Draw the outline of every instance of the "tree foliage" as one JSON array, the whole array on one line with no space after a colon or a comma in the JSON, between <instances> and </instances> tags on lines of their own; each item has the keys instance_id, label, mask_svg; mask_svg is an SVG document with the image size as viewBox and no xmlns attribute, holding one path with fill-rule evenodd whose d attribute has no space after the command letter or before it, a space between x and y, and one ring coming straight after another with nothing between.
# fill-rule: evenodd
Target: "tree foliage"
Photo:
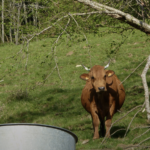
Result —
<instances>
[{"instance_id":1,"label":"tree foliage","mask_svg":"<svg viewBox=\"0 0 150 150\"><path fill-rule=\"evenodd\" d=\"M45 0L24 0L26 1L18 0L12 0L14 1L5 0L4 3L5 6L4 11L4 25L5 41L9 42L13 42L17 44L21 43L24 37L30 38L30 36L55 23L57 19L70 13L86 13L91 12L94 10L90 7L76 1L70 0L60 0L62 1L54 0L49 1ZM99 0L96 1L106 5L131 14L139 19L148 21L149 17L149 1L141 2L136 0L128 1L130 0L122 1L124 0L119 1L115 0L112 1L108 0L105 1ZM75 16L76 20L84 32L97 33L99 32L98 28L101 26L108 26L115 25L119 23L119 21L109 17L105 14L99 13L94 14L82 15ZM47 37L53 37L61 33L66 23L67 19L68 18L64 18L56 25L51 29L44 32L40 36L40 38ZM78 32L78 30L75 22L71 18L71 24L68 28L68 33ZM2 2L0 2L0 9L2 6ZM3 19L0 19L1 24ZM2 25L0 29L2 32ZM2 14L2 10L0 12L2 16ZM1 40L2 42L2 35Z\"/></svg>"}]
</instances>

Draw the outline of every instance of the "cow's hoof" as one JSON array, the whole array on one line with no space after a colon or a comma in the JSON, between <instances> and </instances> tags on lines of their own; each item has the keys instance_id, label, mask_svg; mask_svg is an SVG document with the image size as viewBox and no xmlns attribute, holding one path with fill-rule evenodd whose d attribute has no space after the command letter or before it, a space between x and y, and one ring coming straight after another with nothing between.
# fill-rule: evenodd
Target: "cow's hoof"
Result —
<instances>
[{"instance_id":1,"label":"cow's hoof","mask_svg":"<svg viewBox=\"0 0 150 150\"><path fill-rule=\"evenodd\" d=\"M98 139L100 138L98 137L93 137L93 140Z\"/></svg>"}]
</instances>

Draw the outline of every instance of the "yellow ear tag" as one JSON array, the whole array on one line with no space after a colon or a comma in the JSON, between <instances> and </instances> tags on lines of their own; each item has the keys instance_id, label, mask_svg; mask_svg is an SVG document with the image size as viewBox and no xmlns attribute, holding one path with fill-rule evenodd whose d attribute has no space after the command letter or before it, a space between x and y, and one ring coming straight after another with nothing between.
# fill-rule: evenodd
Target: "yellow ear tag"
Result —
<instances>
[{"instance_id":1,"label":"yellow ear tag","mask_svg":"<svg viewBox=\"0 0 150 150\"><path fill-rule=\"evenodd\" d=\"M88 80L90 78L87 77L84 79Z\"/></svg>"},{"instance_id":2,"label":"yellow ear tag","mask_svg":"<svg viewBox=\"0 0 150 150\"><path fill-rule=\"evenodd\" d=\"M108 76L109 77L113 74L109 73Z\"/></svg>"}]
</instances>

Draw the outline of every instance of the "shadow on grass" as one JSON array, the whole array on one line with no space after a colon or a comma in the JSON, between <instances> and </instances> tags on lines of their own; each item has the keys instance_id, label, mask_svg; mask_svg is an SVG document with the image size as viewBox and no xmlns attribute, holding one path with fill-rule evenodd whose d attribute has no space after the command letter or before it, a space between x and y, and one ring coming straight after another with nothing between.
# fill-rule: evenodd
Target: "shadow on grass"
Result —
<instances>
[{"instance_id":1,"label":"shadow on grass","mask_svg":"<svg viewBox=\"0 0 150 150\"><path fill-rule=\"evenodd\" d=\"M111 134L112 134L111 138L123 138L125 134L126 130L124 127L125 126L115 126L111 128ZM131 130L127 131L130 132L130 131Z\"/></svg>"},{"instance_id":2,"label":"shadow on grass","mask_svg":"<svg viewBox=\"0 0 150 150\"><path fill-rule=\"evenodd\" d=\"M15 99L12 104L10 101L8 104L13 105L17 105L24 102L25 101L30 105L31 103L31 107L27 109L24 108L21 110L18 109L18 113L17 113L14 115L13 115L9 113L7 117L7 120L6 118L1 120L6 120L2 122L9 123L14 123L18 122L25 123L30 123L34 121L34 120L48 115L53 118L56 119L62 118L64 117L68 117L68 119L72 119L70 118L75 117L78 115L81 115L83 110L85 109L79 109L82 108L81 102L79 97L81 93L81 89L74 89L72 90L68 89L62 90L64 89L49 89L51 90L47 90L39 94L34 94L36 95L25 99L24 99L19 100ZM32 106L32 110L31 108Z\"/></svg>"},{"instance_id":3,"label":"shadow on grass","mask_svg":"<svg viewBox=\"0 0 150 150\"><path fill-rule=\"evenodd\" d=\"M123 126L113 126L110 131L111 138L123 138L125 134L126 130ZM100 137L103 138L101 131L99 131ZM106 134L106 131L105 132ZM129 131L128 130L128 132L129 132Z\"/></svg>"},{"instance_id":4,"label":"shadow on grass","mask_svg":"<svg viewBox=\"0 0 150 150\"><path fill-rule=\"evenodd\" d=\"M111 138L115 139L118 138L123 138L126 132L126 130L124 126L115 126L113 127L112 127L110 132L111 136ZM94 129L90 127L85 127L87 128L81 129L77 128L79 129L75 128L77 129L72 129L72 131L81 131L86 132L88 132L86 131L91 132L91 137L93 137L94 133ZM104 138L101 133L101 131L99 131L100 138ZM128 134L130 131L131 130L128 130ZM91 123L92 125L92 122Z\"/></svg>"}]
</instances>

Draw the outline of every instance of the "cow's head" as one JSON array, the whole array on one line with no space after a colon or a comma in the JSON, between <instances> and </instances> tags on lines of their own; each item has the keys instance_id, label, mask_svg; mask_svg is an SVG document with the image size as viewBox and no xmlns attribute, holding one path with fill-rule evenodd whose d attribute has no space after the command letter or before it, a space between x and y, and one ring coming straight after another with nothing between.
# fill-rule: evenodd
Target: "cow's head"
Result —
<instances>
[{"instance_id":1,"label":"cow's head","mask_svg":"<svg viewBox=\"0 0 150 150\"><path fill-rule=\"evenodd\" d=\"M105 70L109 65L109 64L104 67L99 65L97 65L93 66L91 69L86 68L88 67L83 66L85 69L89 71L89 73L87 74L82 74L80 77L81 79L91 82L96 92L108 91L107 90L106 84L111 84L112 82L112 76L115 74L114 71L110 70Z\"/></svg>"}]
</instances>

